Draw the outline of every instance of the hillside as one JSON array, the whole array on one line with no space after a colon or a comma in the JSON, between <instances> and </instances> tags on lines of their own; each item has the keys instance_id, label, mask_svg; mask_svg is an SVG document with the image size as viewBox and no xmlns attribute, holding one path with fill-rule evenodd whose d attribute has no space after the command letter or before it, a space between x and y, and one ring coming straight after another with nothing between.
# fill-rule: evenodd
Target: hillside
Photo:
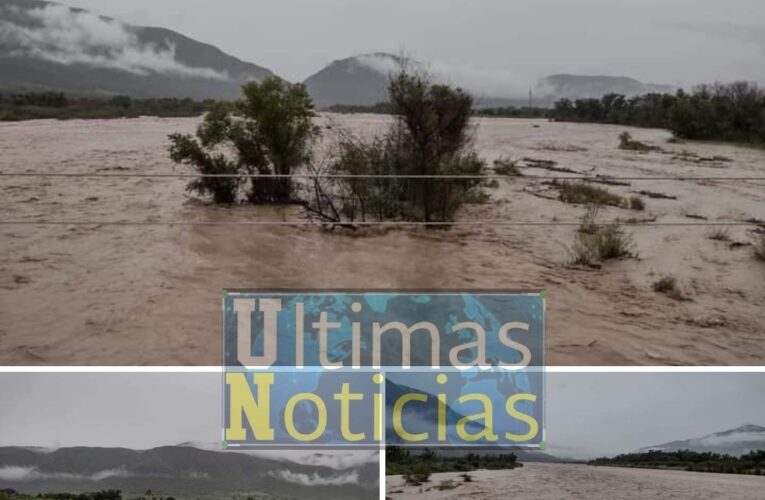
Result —
<instances>
[{"instance_id":1,"label":"hillside","mask_svg":"<svg viewBox=\"0 0 765 500\"><path fill-rule=\"evenodd\" d=\"M390 74L398 68L402 61L398 56L384 53L377 53L357 56L335 61L304 81L310 94L319 108L335 105L372 105L387 100L387 86Z\"/></svg>"},{"instance_id":2,"label":"hillside","mask_svg":"<svg viewBox=\"0 0 765 500\"><path fill-rule=\"evenodd\" d=\"M599 98L607 94L621 94L629 97L651 93L675 93L675 86L647 84L629 77L558 74L546 77L539 83L537 91L541 96L546 96L558 99L563 98L577 99L586 98Z\"/></svg>"},{"instance_id":3,"label":"hillside","mask_svg":"<svg viewBox=\"0 0 765 500\"><path fill-rule=\"evenodd\" d=\"M378 469L374 462L342 470L327 467L302 465L291 462L272 460L242 453L209 451L183 446L174 446L141 451L119 448L95 448L79 447L54 450L12 447L0 448L0 489L9 488L28 493L60 491L82 492L106 489L119 489L126 493L137 495L149 489L158 495L214 495L218 497L235 493L266 493L279 496L293 496L305 498L331 498L338 499L377 498Z\"/></svg>"},{"instance_id":4,"label":"hillside","mask_svg":"<svg viewBox=\"0 0 765 500\"><path fill-rule=\"evenodd\" d=\"M403 58L389 53L371 53L334 61L304 81L318 107L323 108L335 105L352 106L370 106L386 100L386 89L390 74L400 67ZM672 86L646 84L632 78L607 76L571 75L561 75L548 76L540 80L533 90L534 104L538 106L550 106L560 98L579 98L600 97L606 94L615 93L631 96L654 92L675 92ZM482 79L486 75L473 74L464 70L457 74L449 74L448 65L439 65L440 69L433 74L434 80L449 82L462 86L474 95L476 108L514 106L518 107L528 105L529 95L499 95L487 95ZM408 61L412 67L429 69L428 65L419 61Z\"/></svg>"},{"instance_id":5,"label":"hillside","mask_svg":"<svg viewBox=\"0 0 765 500\"><path fill-rule=\"evenodd\" d=\"M259 80L273 74L270 70L238 59L223 52L217 48L164 28L132 26L94 13L39 0L4 0L0 7L0 89L52 90L85 95L108 95L123 94L135 97L178 97L228 99L237 97L242 84L250 80Z\"/></svg>"},{"instance_id":6,"label":"hillside","mask_svg":"<svg viewBox=\"0 0 765 500\"><path fill-rule=\"evenodd\" d=\"M679 440L642 448L637 452L647 452L651 450L670 452L685 450L700 452L708 452L738 456L744 455L752 451L765 450L765 427L754 425L745 425L734 429L715 433L701 437L683 440Z\"/></svg>"}]
</instances>

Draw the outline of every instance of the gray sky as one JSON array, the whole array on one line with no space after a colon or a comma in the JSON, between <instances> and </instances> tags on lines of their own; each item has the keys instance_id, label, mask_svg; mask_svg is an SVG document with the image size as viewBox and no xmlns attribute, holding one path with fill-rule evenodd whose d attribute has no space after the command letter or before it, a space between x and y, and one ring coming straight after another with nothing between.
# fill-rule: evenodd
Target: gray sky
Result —
<instances>
[{"instance_id":1,"label":"gray sky","mask_svg":"<svg viewBox=\"0 0 765 500\"><path fill-rule=\"evenodd\" d=\"M216 443L220 440L221 411L220 374L50 374L0 374L0 391L3 403L0 413L0 446L13 445L54 447L69 446L120 446L141 449L184 442ZM584 458L623 452L678 439L698 437L748 424L765 425L765 398L757 397L765 384L765 374L555 374L548 374L547 413L547 432L550 452L558 456Z\"/></svg>"},{"instance_id":2,"label":"gray sky","mask_svg":"<svg viewBox=\"0 0 765 500\"><path fill-rule=\"evenodd\" d=\"M426 61L453 66L459 70L510 73L518 80L533 83L540 77L555 73L602 74L631 76L650 83L689 85L704 82L743 79L765 81L765 1L753 0L310 0L59 0L67 4L93 10L134 24L164 26L217 46L238 57L264 66L289 79L300 81L333 60L373 51L403 52Z\"/></svg>"},{"instance_id":3,"label":"gray sky","mask_svg":"<svg viewBox=\"0 0 765 500\"><path fill-rule=\"evenodd\" d=\"M634 450L671 441L700 437L748 424L765 425L765 398L760 397L765 381L765 373L745 374L696 373L692 374L603 374L555 374L547 376L547 428L550 453L558 456L576 458L589 458Z\"/></svg>"}]
</instances>

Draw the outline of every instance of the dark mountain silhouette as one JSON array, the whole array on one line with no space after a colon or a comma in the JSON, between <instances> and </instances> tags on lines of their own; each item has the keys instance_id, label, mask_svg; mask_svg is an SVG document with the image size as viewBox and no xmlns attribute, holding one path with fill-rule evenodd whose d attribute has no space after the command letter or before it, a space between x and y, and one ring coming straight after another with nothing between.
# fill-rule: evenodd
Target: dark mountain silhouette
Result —
<instances>
[{"instance_id":1,"label":"dark mountain silhouette","mask_svg":"<svg viewBox=\"0 0 765 500\"><path fill-rule=\"evenodd\" d=\"M712 434L702 437L675 441L642 448L637 452L646 452L651 450L671 452L682 450L687 450L699 452L709 452L739 456L746 454L752 451L765 450L765 427L754 425L745 425L738 428Z\"/></svg>"},{"instance_id":2,"label":"dark mountain silhouette","mask_svg":"<svg viewBox=\"0 0 765 500\"><path fill-rule=\"evenodd\" d=\"M52 90L85 95L107 95L122 94L138 97L178 97L231 99L238 97L241 85L248 81L261 79L274 74L269 70L226 54L217 48L163 28L133 26L80 9L72 9L55 3L38 0L3 0L0 4L0 89ZM78 31L85 35L77 38Z\"/></svg>"},{"instance_id":3,"label":"dark mountain silhouette","mask_svg":"<svg viewBox=\"0 0 765 500\"><path fill-rule=\"evenodd\" d=\"M9 488L30 493L60 491L81 492L105 489L119 489L128 494L139 495L149 489L155 494L164 496L213 495L220 497L237 493L264 493L280 496L307 498L329 498L340 499L377 498L378 464L371 463L343 470L317 466L307 466L285 461L272 460L242 453L201 450L185 446L173 446L141 451L119 448L92 448L84 447L64 448L53 451L31 448L10 447L0 448L0 489Z\"/></svg>"},{"instance_id":4,"label":"dark mountain silhouette","mask_svg":"<svg viewBox=\"0 0 765 500\"><path fill-rule=\"evenodd\" d=\"M387 88L390 73L394 71L402 62L402 58L391 54L383 53L376 53L357 56L335 61L307 79L304 82L316 105L321 108L336 105L372 105L387 100Z\"/></svg>"}]
</instances>

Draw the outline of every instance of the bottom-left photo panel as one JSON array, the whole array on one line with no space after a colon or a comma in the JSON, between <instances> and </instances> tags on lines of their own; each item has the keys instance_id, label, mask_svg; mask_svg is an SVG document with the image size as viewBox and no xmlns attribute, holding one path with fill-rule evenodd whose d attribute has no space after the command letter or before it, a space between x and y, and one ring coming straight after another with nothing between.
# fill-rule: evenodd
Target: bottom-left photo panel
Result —
<instances>
[{"instance_id":1,"label":"bottom-left photo panel","mask_svg":"<svg viewBox=\"0 0 765 500\"><path fill-rule=\"evenodd\" d=\"M378 499L380 470L378 449L321 450L238 450L224 449L222 438L222 382L220 373L45 373L0 373L0 393L2 397L0 416L0 500L35 498L98 500L139 499L326 499Z\"/></svg>"}]
</instances>

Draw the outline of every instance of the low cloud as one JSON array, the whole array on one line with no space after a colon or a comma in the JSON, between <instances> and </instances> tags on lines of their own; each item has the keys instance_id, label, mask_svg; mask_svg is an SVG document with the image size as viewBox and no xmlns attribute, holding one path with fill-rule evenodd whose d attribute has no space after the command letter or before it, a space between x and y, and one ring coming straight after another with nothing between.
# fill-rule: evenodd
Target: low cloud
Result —
<instances>
[{"instance_id":1,"label":"low cloud","mask_svg":"<svg viewBox=\"0 0 765 500\"><path fill-rule=\"evenodd\" d=\"M36 467L10 466L0 468L0 480L6 481L17 482L47 480L53 479L58 480L85 480L100 481L112 477L127 477L131 474L123 469L115 469L100 471L88 476L64 473L52 473L39 471Z\"/></svg>"},{"instance_id":2,"label":"low cloud","mask_svg":"<svg viewBox=\"0 0 765 500\"><path fill-rule=\"evenodd\" d=\"M451 84L463 88L478 97L511 98L521 98L527 96L530 86L537 86L537 78L525 76L513 71L482 68L467 64L458 64L436 61L425 63L411 60L407 62L413 69L422 70L429 74L438 82ZM402 65L399 59L387 54L370 54L357 57L358 63L384 75L389 75L396 72Z\"/></svg>"},{"instance_id":3,"label":"low cloud","mask_svg":"<svg viewBox=\"0 0 765 500\"><path fill-rule=\"evenodd\" d=\"M358 484L359 480L358 473L354 471L347 474L327 477L320 476L317 472L311 475L303 473L297 473L287 470L283 470L269 473L270 476L289 482L306 486L338 486L352 484Z\"/></svg>"},{"instance_id":4,"label":"low cloud","mask_svg":"<svg viewBox=\"0 0 765 500\"><path fill-rule=\"evenodd\" d=\"M72 10L64 6L51 4L44 7L23 11L16 9L14 19L24 19L24 22L0 21L0 41L13 47L13 53L67 65L82 64L99 68L119 70L143 76L155 73L223 80L229 79L229 75L209 68L188 67L177 60L174 46L160 47L151 43L143 43L131 27L118 21L99 16L90 12Z\"/></svg>"},{"instance_id":5,"label":"low cloud","mask_svg":"<svg viewBox=\"0 0 765 500\"><path fill-rule=\"evenodd\" d=\"M297 457L294 461L301 464L322 467L328 467L337 470L345 470L371 463L377 463L379 460L379 451L352 451L350 452L337 452L330 454L319 453Z\"/></svg>"},{"instance_id":6,"label":"low cloud","mask_svg":"<svg viewBox=\"0 0 765 500\"><path fill-rule=\"evenodd\" d=\"M698 440L700 446L707 446L712 447L732 445L736 445L745 442L765 442L765 432L735 432L727 434L715 434L703 437Z\"/></svg>"}]
</instances>

